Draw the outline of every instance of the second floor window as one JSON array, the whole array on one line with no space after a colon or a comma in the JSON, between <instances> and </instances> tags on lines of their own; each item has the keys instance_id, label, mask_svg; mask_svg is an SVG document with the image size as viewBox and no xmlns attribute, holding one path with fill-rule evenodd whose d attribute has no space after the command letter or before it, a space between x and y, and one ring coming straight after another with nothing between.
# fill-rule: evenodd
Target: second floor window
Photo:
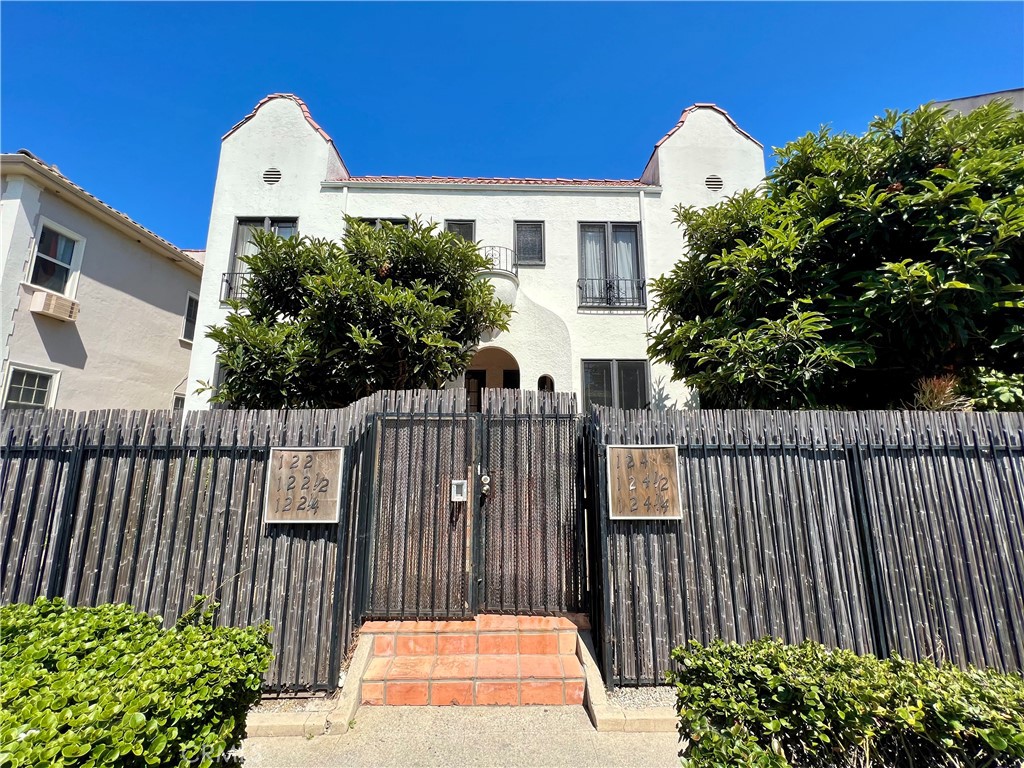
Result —
<instances>
[{"instance_id":1,"label":"second floor window","mask_svg":"<svg viewBox=\"0 0 1024 768\"><path fill-rule=\"evenodd\" d=\"M450 232L457 234L471 242L475 242L475 222L470 220L457 221L455 220L445 220L445 229Z\"/></svg>"},{"instance_id":2,"label":"second floor window","mask_svg":"<svg viewBox=\"0 0 1024 768\"><path fill-rule=\"evenodd\" d=\"M515 222L514 226L515 232L515 241L516 263L523 265L544 265L544 231L542 222Z\"/></svg>"},{"instance_id":3,"label":"second floor window","mask_svg":"<svg viewBox=\"0 0 1024 768\"><path fill-rule=\"evenodd\" d=\"M631 307L645 307L644 282L640 258L639 237L639 225L630 223L580 223L581 270L579 284L579 296L580 306Z\"/></svg>"},{"instance_id":4,"label":"second floor window","mask_svg":"<svg viewBox=\"0 0 1024 768\"><path fill-rule=\"evenodd\" d=\"M182 339L190 342L194 340L197 320L199 299L195 294L189 292L187 295L186 307L181 337Z\"/></svg>"},{"instance_id":5,"label":"second floor window","mask_svg":"<svg viewBox=\"0 0 1024 768\"><path fill-rule=\"evenodd\" d=\"M74 270L75 240L47 226L42 226L38 239L29 281L33 285L56 293L67 294Z\"/></svg>"},{"instance_id":6,"label":"second floor window","mask_svg":"<svg viewBox=\"0 0 1024 768\"><path fill-rule=\"evenodd\" d=\"M257 230L271 231L281 237L288 238L297 235L297 218L240 218L237 222L234 251L231 272L247 271L240 257L253 255L257 250L252 240L252 231Z\"/></svg>"}]
</instances>

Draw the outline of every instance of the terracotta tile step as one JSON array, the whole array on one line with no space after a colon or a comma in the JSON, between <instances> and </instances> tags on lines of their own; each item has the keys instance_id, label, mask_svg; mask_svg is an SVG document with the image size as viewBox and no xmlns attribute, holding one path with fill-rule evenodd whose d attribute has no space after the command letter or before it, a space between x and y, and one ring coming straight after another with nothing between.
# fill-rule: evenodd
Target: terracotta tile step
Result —
<instances>
[{"instance_id":1,"label":"terracotta tile step","mask_svg":"<svg viewBox=\"0 0 1024 768\"><path fill-rule=\"evenodd\" d=\"M362 679L367 682L406 680L428 681L433 680L486 680L490 681L551 679L560 680L583 680L582 668L577 658L569 654L469 654L443 656L421 655L399 656L381 656L372 658Z\"/></svg>"},{"instance_id":2,"label":"terracotta tile step","mask_svg":"<svg viewBox=\"0 0 1024 768\"><path fill-rule=\"evenodd\" d=\"M584 685L583 681L563 681L559 680L543 681L408 681L362 682L361 703L365 705L413 706L432 705L437 706L460 705L582 705Z\"/></svg>"},{"instance_id":3,"label":"terracotta tile step","mask_svg":"<svg viewBox=\"0 0 1024 768\"><path fill-rule=\"evenodd\" d=\"M403 621L394 620L365 622L362 627L363 633L378 634L459 634L520 631L575 631L579 625L586 628L589 623L584 616L563 617L516 616L493 614L482 614L471 620L450 621L415 620Z\"/></svg>"}]
</instances>

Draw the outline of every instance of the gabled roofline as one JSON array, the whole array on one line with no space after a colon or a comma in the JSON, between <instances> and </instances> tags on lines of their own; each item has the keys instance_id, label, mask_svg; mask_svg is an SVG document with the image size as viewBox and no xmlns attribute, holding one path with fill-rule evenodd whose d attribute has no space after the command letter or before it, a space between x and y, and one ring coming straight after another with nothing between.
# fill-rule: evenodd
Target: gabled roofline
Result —
<instances>
[{"instance_id":1,"label":"gabled roofline","mask_svg":"<svg viewBox=\"0 0 1024 768\"><path fill-rule=\"evenodd\" d=\"M23 175L34 178L45 188L50 187L49 191L70 193L66 199L73 204L97 214L99 218L130 237L156 251L161 255L197 275L202 273L203 264L171 243L96 197L69 179L52 166L48 165L28 150L22 148L18 153L0 155L0 163L5 176Z\"/></svg>"},{"instance_id":2,"label":"gabled roofline","mask_svg":"<svg viewBox=\"0 0 1024 768\"><path fill-rule=\"evenodd\" d=\"M688 116L699 109L711 109L723 116L738 133L754 143L763 150L763 144L741 128L727 111L713 103L696 103L683 110L677 123L655 144L648 162L645 166L643 177L657 153L658 148L683 127Z\"/></svg>"},{"instance_id":3,"label":"gabled roofline","mask_svg":"<svg viewBox=\"0 0 1024 768\"><path fill-rule=\"evenodd\" d=\"M278 99L286 99L292 101L300 108L306 121L328 144L347 173L347 168L333 140L321 126L312 118L310 110L304 101L295 94L287 93L277 93L268 95L257 103L252 111L225 133L222 137L222 142L255 117L258 111L269 102Z\"/></svg>"}]
</instances>

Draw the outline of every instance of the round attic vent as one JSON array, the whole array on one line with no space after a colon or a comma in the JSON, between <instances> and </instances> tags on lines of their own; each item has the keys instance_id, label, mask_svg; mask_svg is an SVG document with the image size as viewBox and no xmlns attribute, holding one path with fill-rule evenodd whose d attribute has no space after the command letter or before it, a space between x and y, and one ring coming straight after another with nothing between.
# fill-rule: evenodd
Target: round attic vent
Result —
<instances>
[{"instance_id":1,"label":"round attic vent","mask_svg":"<svg viewBox=\"0 0 1024 768\"><path fill-rule=\"evenodd\" d=\"M706 188L712 191L719 191L723 189L724 183L721 177L717 175L708 175L705 180Z\"/></svg>"},{"instance_id":2,"label":"round attic vent","mask_svg":"<svg viewBox=\"0 0 1024 768\"><path fill-rule=\"evenodd\" d=\"M270 168L265 171L264 172L262 177L264 182L271 185L279 182L282 177L282 172L276 168Z\"/></svg>"}]
</instances>

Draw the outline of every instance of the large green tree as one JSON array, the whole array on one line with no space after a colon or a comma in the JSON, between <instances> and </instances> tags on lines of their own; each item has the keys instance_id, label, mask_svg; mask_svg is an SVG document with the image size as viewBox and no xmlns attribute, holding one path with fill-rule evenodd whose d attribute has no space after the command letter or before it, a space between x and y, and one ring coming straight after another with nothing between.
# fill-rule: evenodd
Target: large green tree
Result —
<instances>
[{"instance_id":1,"label":"large green tree","mask_svg":"<svg viewBox=\"0 0 1024 768\"><path fill-rule=\"evenodd\" d=\"M653 281L655 329L650 335L650 353L700 392L704 406L726 407L894 407L913 401L916 383L931 377L954 377L962 389L985 386L1001 395L993 403L1013 406L1007 379L1024 371L1024 117L1002 102L962 115L931 106L877 118L861 137L822 129L776 150L777 165L762 187L704 209L677 207L677 221L684 231L685 256L669 274Z\"/></svg>"},{"instance_id":2,"label":"large green tree","mask_svg":"<svg viewBox=\"0 0 1024 768\"><path fill-rule=\"evenodd\" d=\"M342 243L310 238L284 239L263 231L254 234L256 253L243 259L249 270L243 298L233 302L225 323L210 329L207 336L217 342L220 382L211 400L245 408L341 407L377 390L437 386L464 371L483 332L493 328L506 330L512 309L495 298L492 286L477 273L489 264L473 244L454 234L414 221L407 228L385 222L377 227L349 217Z\"/></svg>"}]
</instances>

